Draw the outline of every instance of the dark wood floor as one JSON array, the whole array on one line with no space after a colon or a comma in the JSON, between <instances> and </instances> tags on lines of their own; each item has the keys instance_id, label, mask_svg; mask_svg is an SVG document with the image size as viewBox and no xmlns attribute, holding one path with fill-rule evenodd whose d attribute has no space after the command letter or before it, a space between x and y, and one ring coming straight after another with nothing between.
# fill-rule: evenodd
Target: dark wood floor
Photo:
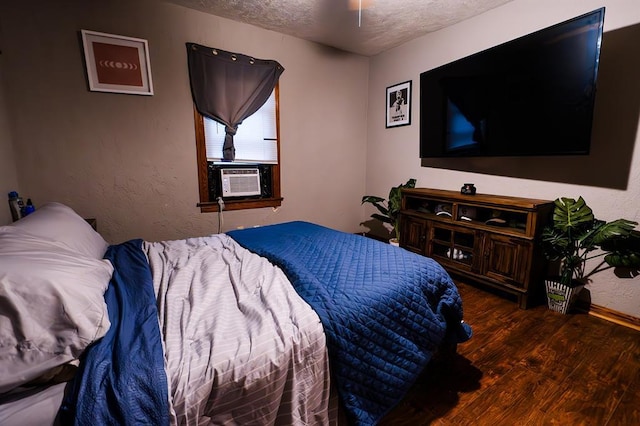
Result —
<instances>
[{"instance_id":1,"label":"dark wood floor","mask_svg":"<svg viewBox=\"0 0 640 426\"><path fill-rule=\"evenodd\" d=\"M544 305L521 311L515 303L474 287L459 283L459 289L463 299L466 321L473 327L474 335L469 341L458 346L458 353L448 371L441 369L425 374L399 406L380 423L385 426L412 425L570 425L623 426L640 425L640 332L581 313L565 315L549 311Z\"/></svg>"}]
</instances>

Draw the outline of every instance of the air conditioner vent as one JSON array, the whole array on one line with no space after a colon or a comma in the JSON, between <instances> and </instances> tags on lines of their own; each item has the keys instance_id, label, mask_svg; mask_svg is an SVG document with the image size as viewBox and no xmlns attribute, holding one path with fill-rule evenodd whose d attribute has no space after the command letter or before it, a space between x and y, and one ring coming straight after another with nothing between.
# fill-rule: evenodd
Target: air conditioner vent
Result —
<instances>
[{"instance_id":1,"label":"air conditioner vent","mask_svg":"<svg viewBox=\"0 0 640 426\"><path fill-rule=\"evenodd\" d=\"M222 194L223 197L245 196L257 195L261 195L259 170L256 168L225 168L221 170Z\"/></svg>"}]
</instances>

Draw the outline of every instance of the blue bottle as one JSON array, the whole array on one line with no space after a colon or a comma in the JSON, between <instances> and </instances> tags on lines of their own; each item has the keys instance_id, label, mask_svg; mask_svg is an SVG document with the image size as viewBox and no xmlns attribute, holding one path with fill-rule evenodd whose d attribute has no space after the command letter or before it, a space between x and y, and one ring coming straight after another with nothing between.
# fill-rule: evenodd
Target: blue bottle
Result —
<instances>
[{"instance_id":1,"label":"blue bottle","mask_svg":"<svg viewBox=\"0 0 640 426\"><path fill-rule=\"evenodd\" d=\"M30 198L28 200L27 198L27 203L24 207L23 212L23 217L28 215L34 212L35 211L35 207L32 202Z\"/></svg>"}]
</instances>

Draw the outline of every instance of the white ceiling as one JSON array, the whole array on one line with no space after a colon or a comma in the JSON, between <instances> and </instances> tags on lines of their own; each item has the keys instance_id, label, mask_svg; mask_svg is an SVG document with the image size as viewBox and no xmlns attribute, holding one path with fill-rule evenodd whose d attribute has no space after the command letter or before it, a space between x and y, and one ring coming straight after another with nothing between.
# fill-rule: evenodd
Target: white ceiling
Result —
<instances>
[{"instance_id":1,"label":"white ceiling","mask_svg":"<svg viewBox=\"0 0 640 426\"><path fill-rule=\"evenodd\" d=\"M367 56L372 56L428 33L464 20L513 0L165 0L172 3L238 21L323 44L343 50Z\"/></svg>"}]
</instances>

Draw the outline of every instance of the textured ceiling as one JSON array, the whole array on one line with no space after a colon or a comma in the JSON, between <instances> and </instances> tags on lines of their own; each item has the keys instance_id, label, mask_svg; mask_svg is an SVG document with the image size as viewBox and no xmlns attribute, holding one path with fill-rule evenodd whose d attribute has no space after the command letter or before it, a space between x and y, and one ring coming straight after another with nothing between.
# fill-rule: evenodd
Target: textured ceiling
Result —
<instances>
[{"instance_id":1,"label":"textured ceiling","mask_svg":"<svg viewBox=\"0 0 640 426\"><path fill-rule=\"evenodd\" d=\"M367 56L372 56L425 34L456 23L513 0L225 0L165 0L172 3L238 21Z\"/></svg>"}]
</instances>

